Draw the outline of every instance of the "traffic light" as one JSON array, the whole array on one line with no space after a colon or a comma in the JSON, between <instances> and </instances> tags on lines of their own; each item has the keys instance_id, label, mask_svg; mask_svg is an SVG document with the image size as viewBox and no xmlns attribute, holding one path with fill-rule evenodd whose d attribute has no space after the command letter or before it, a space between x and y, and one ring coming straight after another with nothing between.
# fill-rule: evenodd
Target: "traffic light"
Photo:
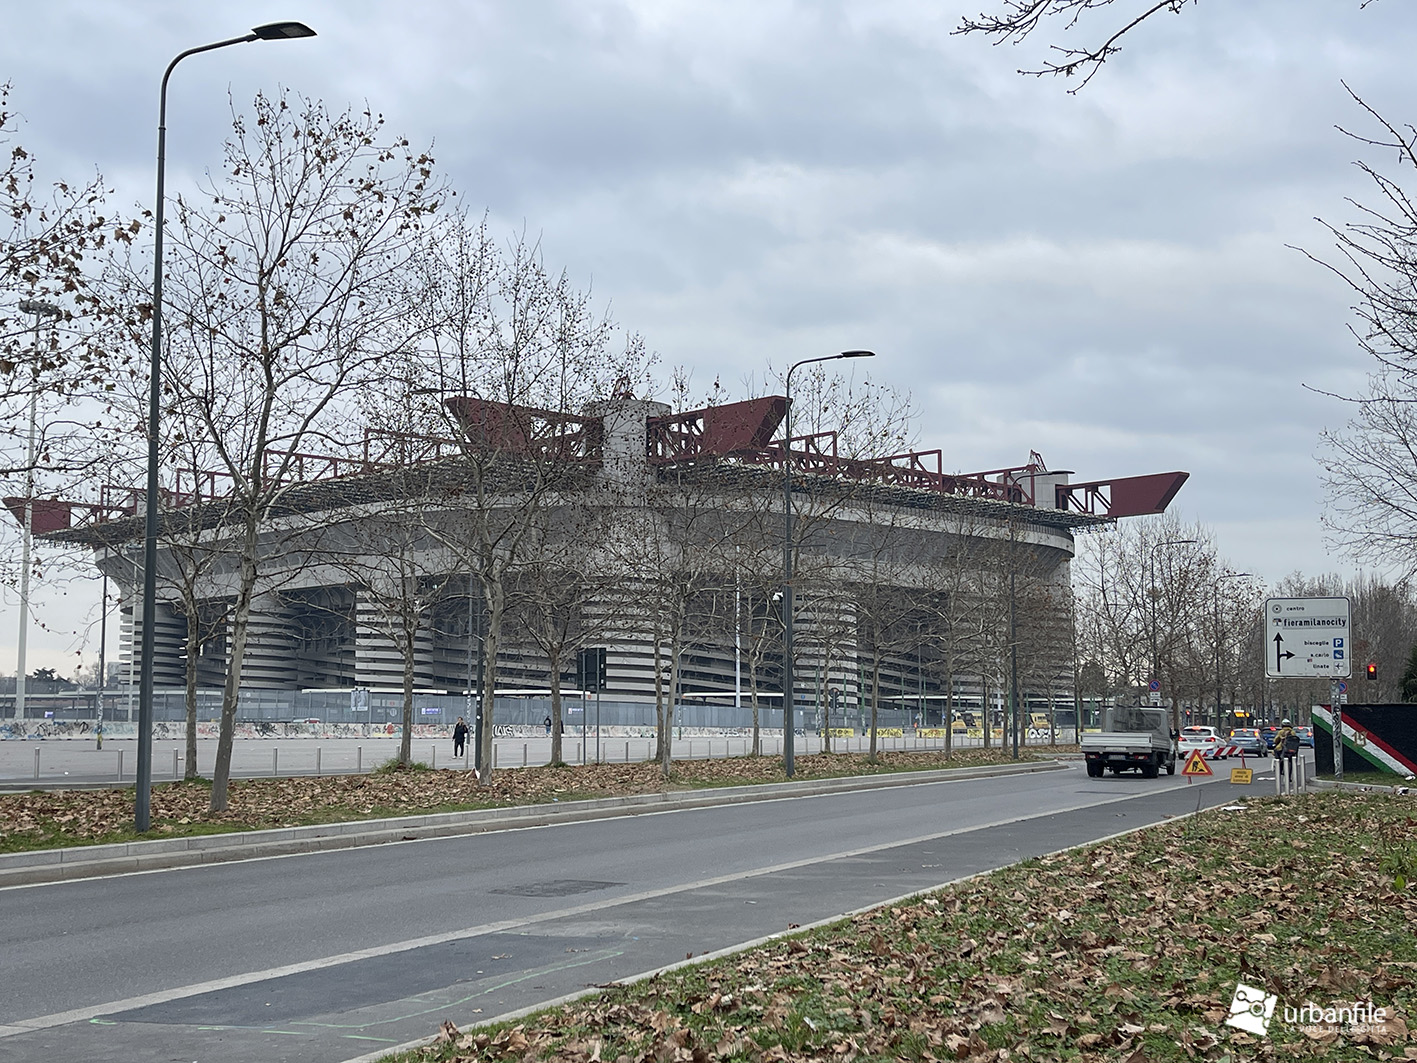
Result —
<instances>
[{"instance_id":1,"label":"traffic light","mask_svg":"<svg viewBox=\"0 0 1417 1063\"><path fill-rule=\"evenodd\" d=\"M605 689L607 677L607 650L603 647L582 649L577 655L577 685L580 690L597 693Z\"/></svg>"},{"instance_id":2,"label":"traffic light","mask_svg":"<svg viewBox=\"0 0 1417 1063\"><path fill-rule=\"evenodd\" d=\"M1377 678L1377 665L1373 662L1369 662L1366 667L1366 678L1370 681L1375 681Z\"/></svg>"}]
</instances>

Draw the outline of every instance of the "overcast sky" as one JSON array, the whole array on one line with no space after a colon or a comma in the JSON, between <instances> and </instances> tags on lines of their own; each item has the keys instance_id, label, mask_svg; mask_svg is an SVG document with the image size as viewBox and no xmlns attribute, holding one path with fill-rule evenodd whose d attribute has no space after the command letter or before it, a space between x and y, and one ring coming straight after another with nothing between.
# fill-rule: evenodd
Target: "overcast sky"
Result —
<instances>
[{"instance_id":1,"label":"overcast sky","mask_svg":"<svg viewBox=\"0 0 1417 1063\"><path fill-rule=\"evenodd\" d=\"M1148 22L1084 91L1014 72L1040 60L1045 40L1014 48L950 35L963 8L950 0L826 2L628 0L179 2L51 0L10 10L0 42L0 80L10 79L23 142L48 178L104 174L118 207L151 206L158 78L173 54L274 19L303 19L320 33L314 40L252 44L186 60L173 77L169 115L169 190L184 188L219 161L229 104L283 86L340 108L367 103L414 143L432 143L439 165L473 209L487 208L497 230L539 233L547 263L566 268L671 365L688 365L701 386L719 377L731 388L771 364L861 346L878 351L870 375L914 395L921 447L943 448L947 470L970 471L1025 463L1031 450L1085 480L1178 469L1192 473L1173 509L1212 527L1230 564L1269 579L1347 567L1323 546L1317 433L1346 420L1342 405L1303 388L1355 392L1369 368L1347 330L1351 318L1342 284L1286 244L1326 253L1329 243L1315 216L1341 223L1357 215L1344 197L1369 195L1338 125L1365 128L1341 80L1397 121L1417 120L1412 96L1417 20L1401 0L1359 8L1359 0L1215 0ZM97 652L96 583L73 581L37 592L29 664L67 672ZM13 672L16 613L12 594L0 614L0 670Z\"/></svg>"}]
</instances>

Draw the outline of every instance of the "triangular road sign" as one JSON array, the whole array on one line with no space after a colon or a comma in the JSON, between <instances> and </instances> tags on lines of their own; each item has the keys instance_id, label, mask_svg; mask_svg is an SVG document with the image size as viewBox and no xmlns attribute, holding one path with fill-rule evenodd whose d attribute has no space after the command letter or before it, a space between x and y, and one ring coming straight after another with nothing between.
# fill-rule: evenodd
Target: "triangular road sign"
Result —
<instances>
[{"instance_id":1,"label":"triangular road sign","mask_svg":"<svg viewBox=\"0 0 1417 1063\"><path fill-rule=\"evenodd\" d=\"M1200 750L1192 750L1185 761L1181 774L1187 777L1204 777L1213 776L1213 771L1204 758Z\"/></svg>"}]
</instances>

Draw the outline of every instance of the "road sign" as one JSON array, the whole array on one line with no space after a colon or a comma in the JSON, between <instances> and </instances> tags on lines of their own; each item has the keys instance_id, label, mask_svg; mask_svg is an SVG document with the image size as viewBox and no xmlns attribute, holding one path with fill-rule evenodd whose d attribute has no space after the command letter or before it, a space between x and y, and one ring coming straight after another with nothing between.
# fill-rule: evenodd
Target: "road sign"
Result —
<instances>
[{"instance_id":1,"label":"road sign","mask_svg":"<svg viewBox=\"0 0 1417 1063\"><path fill-rule=\"evenodd\" d=\"M1213 771L1202 755L1201 750L1197 749L1191 751L1188 755L1181 773L1185 777L1206 777L1213 776Z\"/></svg>"},{"instance_id":2,"label":"road sign","mask_svg":"<svg viewBox=\"0 0 1417 1063\"><path fill-rule=\"evenodd\" d=\"M1347 686L1346 682L1339 681L1338 686L1339 694L1343 694L1347 692Z\"/></svg>"},{"instance_id":3,"label":"road sign","mask_svg":"<svg viewBox=\"0 0 1417 1063\"><path fill-rule=\"evenodd\" d=\"M1252 782L1253 769L1247 768L1231 768L1230 783L1233 784L1250 785Z\"/></svg>"},{"instance_id":4,"label":"road sign","mask_svg":"<svg viewBox=\"0 0 1417 1063\"><path fill-rule=\"evenodd\" d=\"M1154 692L1158 692L1160 689L1160 682L1154 679L1149 682L1148 687L1149 691Z\"/></svg>"},{"instance_id":5,"label":"road sign","mask_svg":"<svg viewBox=\"0 0 1417 1063\"><path fill-rule=\"evenodd\" d=\"M1271 598L1265 602L1265 633L1266 677L1271 678L1348 678L1351 674L1350 601L1345 597Z\"/></svg>"}]
</instances>

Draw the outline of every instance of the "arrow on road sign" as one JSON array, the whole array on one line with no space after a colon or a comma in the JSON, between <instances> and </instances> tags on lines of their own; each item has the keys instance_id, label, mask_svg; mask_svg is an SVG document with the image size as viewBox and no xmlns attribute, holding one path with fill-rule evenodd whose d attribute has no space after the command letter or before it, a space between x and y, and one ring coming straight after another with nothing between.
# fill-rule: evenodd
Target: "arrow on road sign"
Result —
<instances>
[{"instance_id":1,"label":"arrow on road sign","mask_svg":"<svg viewBox=\"0 0 1417 1063\"><path fill-rule=\"evenodd\" d=\"M1295 656L1294 652L1284 651L1282 650L1283 641L1282 634L1277 631L1274 637L1276 656L1276 672L1282 671L1284 660Z\"/></svg>"}]
</instances>

